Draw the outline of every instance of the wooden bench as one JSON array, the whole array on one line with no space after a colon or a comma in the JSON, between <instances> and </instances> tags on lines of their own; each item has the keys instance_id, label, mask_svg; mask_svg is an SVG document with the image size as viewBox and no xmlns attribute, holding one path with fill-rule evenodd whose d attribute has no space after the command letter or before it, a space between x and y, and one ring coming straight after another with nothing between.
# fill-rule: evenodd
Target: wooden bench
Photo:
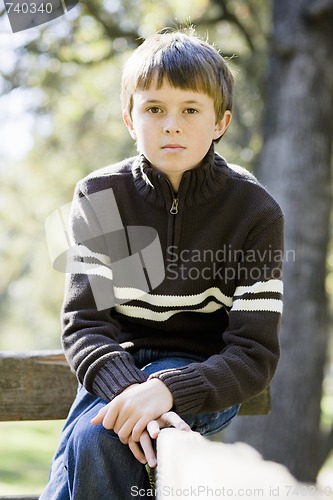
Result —
<instances>
[{"instance_id":1,"label":"wooden bench","mask_svg":"<svg viewBox=\"0 0 333 500\"><path fill-rule=\"evenodd\" d=\"M65 419L75 396L77 385L77 381L70 369L61 350L53 351L34 351L25 353L15 352L0 352L0 421L46 420ZM240 415L262 415L270 412L270 398L269 389L243 404L240 411ZM24 496L0 496L1 500L38 500L36 496Z\"/></svg>"}]
</instances>

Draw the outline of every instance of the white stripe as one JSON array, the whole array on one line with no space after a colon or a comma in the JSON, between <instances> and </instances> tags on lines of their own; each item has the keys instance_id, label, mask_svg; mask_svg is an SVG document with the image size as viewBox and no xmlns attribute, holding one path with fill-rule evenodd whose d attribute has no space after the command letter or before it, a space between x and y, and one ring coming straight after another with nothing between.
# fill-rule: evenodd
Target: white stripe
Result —
<instances>
[{"instance_id":1,"label":"white stripe","mask_svg":"<svg viewBox=\"0 0 333 500\"><path fill-rule=\"evenodd\" d=\"M84 245L77 245L73 247L68 249L67 256L66 273L79 274L96 275L112 280L113 276L112 270L108 267L107 267L110 263L110 259L107 255L100 253L94 252L92 251ZM86 257L93 258L100 262L96 263L90 263L85 261ZM83 259L83 262L74 260L78 258Z\"/></svg>"},{"instance_id":2,"label":"white stripe","mask_svg":"<svg viewBox=\"0 0 333 500\"><path fill-rule=\"evenodd\" d=\"M126 301L135 300L139 299L145 301L145 297L147 294L147 292L140 289L127 287L128 288L122 287L118 287L114 286L114 291L115 297L121 301Z\"/></svg>"},{"instance_id":3,"label":"white stripe","mask_svg":"<svg viewBox=\"0 0 333 500\"><path fill-rule=\"evenodd\" d=\"M74 248L74 252L76 248L80 257L89 257L94 258L98 260L103 264L108 265L112 264L111 263L110 257L104 254L96 252L91 251L89 248L84 245L79 245L75 247Z\"/></svg>"},{"instance_id":4,"label":"white stripe","mask_svg":"<svg viewBox=\"0 0 333 500\"><path fill-rule=\"evenodd\" d=\"M91 268L92 264L87 264L89 267L90 268L85 271L87 275L97 275L108 279L112 281L113 279L113 275L112 270L104 266L102 266L96 265L96 268L93 269Z\"/></svg>"},{"instance_id":5,"label":"white stripe","mask_svg":"<svg viewBox=\"0 0 333 500\"><path fill-rule=\"evenodd\" d=\"M126 305L115 306L115 309L120 313L126 316L131 317L154 321L162 322L167 320L174 315L183 312L208 313L216 312L216 311L223 307L223 306L212 301L201 309L192 310L184 309L175 310L162 312L158 312L154 311L144 308Z\"/></svg>"},{"instance_id":6,"label":"white stripe","mask_svg":"<svg viewBox=\"0 0 333 500\"><path fill-rule=\"evenodd\" d=\"M250 300L242 299L237 299L234 303L232 308L230 312L239 311L268 311L282 313L283 305L282 300L272 299L248 299Z\"/></svg>"},{"instance_id":7,"label":"white stripe","mask_svg":"<svg viewBox=\"0 0 333 500\"><path fill-rule=\"evenodd\" d=\"M227 296L222 293L218 287L212 287L198 294L192 295L160 295L148 294L141 290L134 288L127 288L115 287L115 296L122 300L133 300L139 297L142 302L159 307L172 307L179 306L184 307L193 306L201 303L209 297L213 297L224 306L228 307L232 307L232 297Z\"/></svg>"},{"instance_id":8,"label":"white stripe","mask_svg":"<svg viewBox=\"0 0 333 500\"><path fill-rule=\"evenodd\" d=\"M235 296L239 296L243 295L247 293L257 293L270 292L283 293L283 281L274 279L268 281L262 282L258 282L250 286L240 286L236 288L235 292Z\"/></svg>"},{"instance_id":9,"label":"white stripe","mask_svg":"<svg viewBox=\"0 0 333 500\"><path fill-rule=\"evenodd\" d=\"M111 269L107 267L102 265L82 262L68 262L65 271L67 273L76 274L95 275L103 277L112 280L113 278L113 274Z\"/></svg>"}]
</instances>

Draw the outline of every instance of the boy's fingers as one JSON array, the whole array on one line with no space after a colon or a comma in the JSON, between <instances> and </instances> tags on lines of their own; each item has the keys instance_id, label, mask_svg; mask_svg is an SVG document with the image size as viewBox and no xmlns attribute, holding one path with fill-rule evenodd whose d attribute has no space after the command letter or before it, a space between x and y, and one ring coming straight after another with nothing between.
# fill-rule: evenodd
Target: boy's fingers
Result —
<instances>
[{"instance_id":1,"label":"boy's fingers","mask_svg":"<svg viewBox=\"0 0 333 500\"><path fill-rule=\"evenodd\" d=\"M151 438L156 439L160 431L160 426L157 420L153 420L149 422L147 426L147 430Z\"/></svg>"},{"instance_id":2,"label":"boy's fingers","mask_svg":"<svg viewBox=\"0 0 333 500\"><path fill-rule=\"evenodd\" d=\"M181 430L188 431L192 431L190 427L179 415L174 412L167 412L162 415L159 419L150 421L147 425L147 430L151 438L156 439L159 434L160 430L165 427L173 427Z\"/></svg>"},{"instance_id":3,"label":"boy's fingers","mask_svg":"<svg viewBox=\"0 0 333 500\"><path fill-rule=\"evenodd\" d=\"M132 435L134 441L139 441L139 438L135 440L135 436L133 436L132 431L133 433L133 427L135 427L135 419L129 418L126 421L118 424L118 420L116 423L113 428L113 430L117 433L120 440L123 444L128 444L128 441L132 433Z\"/></svg>"},{"instance_id":4,"label":"boy's fingers","mask_svg":"<svg viewBox=\"0 0 333 500\"><path fill-rule=\"evenodd\" d=\"M143 464L148 463L150 467L156 467L157 462L155 452L150 438L147 431L144 431L140 438L140 444L134 441L131 435L128 441L128 445L133 454L137 460Z\"/></svg>"},{"instance_id":5,"label":"boy's fingers","mask_svg":"<svg viewBox=\"0 0 333 500\"><path fill-rule=\"evenodd\" d=\"M167 412L160 417L157 422L163 424L168 424L168 425L178 429L181 430L187 431L191 431L190 427L177 413L173 412Z\"/></svg>"},{"instance_id":6,"label":"boy's fingers","mask_svg":"<svg viewBox=\"0 0 333 500\"><path fill-rule=\"evenodd\" d=\"M141 436L145 430L149 420L146 418L141 417L133 427L132 432L132 436L133 440L138 442L140 440Z\"/></svg>"},{"instance_id":7,"label":"boy's fingers","mask_svg":"<svg viewBox=\"0 0 333 500\"><path fill-rule=\"evenodd\" d=\"M96 416L91 419L91 423L94 425L97 425L102 423L105 416L108 410L107 405L104 406L104 407L100 409Z\"/></svg>"},{"instance_id":8,"label":"boy's fingers","mask_svg":"<svg viewBox=\"0 0 333 500\"><path fill-rule=\"evenodd\" d=\"M147 431L145 431L141 434L140 439L140 443L145 456L149 466L153 468L156 467L157 463L155 452L153 448L153 445L150 437Z\"/></svg>"},{"instance_id":9,"label":"boy's fingers","mask_svg":"<svg viewBox=\"0 0 333 500\"><path fill-rule=\"evenodd\" d=\"M103 427L109 430L112 429L114 429L115 424L117 420L116 416L109 412L107 412L104 417L102 421Z\"/></svg>"},{"instance_id":10,"label":"boy's fingers","mask_svg":"<svg viewBox=\"0 0 333 500\"><path fill-rule=\"evenodd\" d=\"M128 443L128 445L131 451L136 459L143 464L147 464L147 460L144 453L141 448L139 444L136 442L130 437Z\"/></svg>"},{"instance_id":11,"label":"boy's fingers","mask_svg":"<svg viewBox=\"0 0 333 500\"><path fill-rule=\"evenodd\" d=\"M116 424L118 418L119 410L118 412L118 407L111 402L111 403L106 404L103 408L100 409L96 416L91 419L91 423L94 425L102 424L106 429L113 429Z\"/></svg>"}]
</instances>

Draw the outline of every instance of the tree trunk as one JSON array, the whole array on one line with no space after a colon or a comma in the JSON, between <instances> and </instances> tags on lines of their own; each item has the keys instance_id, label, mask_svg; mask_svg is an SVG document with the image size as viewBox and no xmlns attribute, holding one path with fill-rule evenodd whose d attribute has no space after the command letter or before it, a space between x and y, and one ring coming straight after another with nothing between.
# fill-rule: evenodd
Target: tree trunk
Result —
<instances>
[{"instance_id":1,"label":"tree trunk","mask_svg":"<svg viewBox=\"0 0 333 500\"><path fill-rule=\"evenodd\" d=\"M280 334L281 344L281 360L271 387L272 399L272 413L266 417L240 417L226 433L226 441L245 441L257 448L265 458L282 463L301 481L314 481L325 457L320 430L320 407L324 364L327 350L328 330L327 300L325 290L326 258L329 234L329 221L331 205L331 164L333 124L333 0L273 0L273 25L264 122L264 143L257 175L281 205L286 217L284 278L285 284L284 311Z\"/></svg>"}]
</instances>

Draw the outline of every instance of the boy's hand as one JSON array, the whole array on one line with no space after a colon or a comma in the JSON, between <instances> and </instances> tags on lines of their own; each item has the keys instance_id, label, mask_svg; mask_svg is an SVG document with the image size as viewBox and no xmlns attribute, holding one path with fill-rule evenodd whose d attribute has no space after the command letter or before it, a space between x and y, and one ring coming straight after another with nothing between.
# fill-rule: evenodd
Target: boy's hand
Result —
<instances>
[{"instance_id":1,"label":"boy's hand","mask_svg":"<svg viewBox=\"0 0 333 500\"><path fill-rule=\"evenodd\" d=\"M165 384L156 377L143 383L130 386L99 411L99 413L90 422L95 425L102 424L107 429L113 429L122 443L127 444L130 435L134 441L139 442L140 438L148 423L159 418L163 414L169 411L173 405L173 398L171 393Z\"/></svg>"},{"instance_id":2,"label":"boy's hand","mask_svg":"<svg viewBox=\"0 0 333 500\"><path fill-rule=\"evenodd\" d=\"M144 464L148 462L149 467L156 467L157 463L155 450L153 449L152 439L156 439L162 428L171 427L189 432L192 432L190 427L177 413L169 411L171 412L164 413L159 419L150 421L147 426L147 429L143 431L140 437L140 444L132 439L131 435L128 441L128 445L137 460Z\"/></svg>"}]
</instances>

